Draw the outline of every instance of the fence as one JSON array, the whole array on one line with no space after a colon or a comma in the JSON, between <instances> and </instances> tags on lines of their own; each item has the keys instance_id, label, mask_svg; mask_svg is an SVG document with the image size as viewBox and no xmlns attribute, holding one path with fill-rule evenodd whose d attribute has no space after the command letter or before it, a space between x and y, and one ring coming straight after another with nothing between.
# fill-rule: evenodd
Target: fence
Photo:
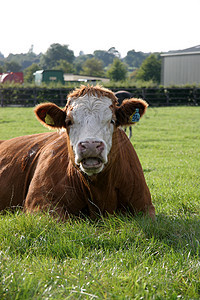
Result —
<instances>
[{"instance_id":1,"label":"fence","mask_svg":"<svg viewBox=\"0 0 200 300\"><path fill-rule=\"evenodd\" d=\"M125 89L125 90L130 92L133 97L137 97L141 98L145 100L149 103L150 106L167 106L188 105L200 105L200 87L199 89L195 88L137 88L131 89ZM113 89L113 91L118 91L115 89Z\"/></svg>"},{"instance_id":2,"label":"fence","mask_svg":"<svg viewBox=\"0 0 200 300\"><path fill-rule=\"evenodd\" d=\"M121 90L125 90L130 92L132 96L137 98L141 98L145 100L152 106L164 106L187 105L200 105L200 88L123 88L109 88L115 92ZM34 106L39 103L44 102L53 102L60 106L65 106L66 102L66 98L67 94L72 90L68 88L57 89L37 88L6 88L0 87L0 104L2 107L7 106Z\"/></svg>"},{"instance_id":3,"label":"fence","mask_svg":"<svg viewBox=\"0 0 200 300\"><path fill-rule=\"evenodd\" d=\"M61 106L65 106L66 102L66 97L70 90L68 89L58 89L36 88L0 88L0 102L2 107L5 106L34 106L39 103L44 102L53 102Z\"/></svg>"}]
</instances>

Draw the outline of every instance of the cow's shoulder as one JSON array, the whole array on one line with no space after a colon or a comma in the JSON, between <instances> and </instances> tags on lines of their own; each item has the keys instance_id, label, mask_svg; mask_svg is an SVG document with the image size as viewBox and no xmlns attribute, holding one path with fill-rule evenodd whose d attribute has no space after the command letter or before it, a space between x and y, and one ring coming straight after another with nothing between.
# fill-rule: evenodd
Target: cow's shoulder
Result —
<instances>
[{"instance_id":1,"label":"cow's shoulder","mask_svg":"<svg viewBox=\"0 0 200 300\"><path fill-rule=\"evenodd\" d=\"M4 142L0 144L0 162L1 166L5 165L5 164L11 167L16 167L14 166L20 165L24 169L28 166L30 162L32 162L35 157L40 155L44 148L48 147L48 145L56 144L56 140L60 139L60 134L56 132L48 132L46 133L29 135L25 136L17 137L9 140L5 140Z\"/></svg>"}]
</instances>

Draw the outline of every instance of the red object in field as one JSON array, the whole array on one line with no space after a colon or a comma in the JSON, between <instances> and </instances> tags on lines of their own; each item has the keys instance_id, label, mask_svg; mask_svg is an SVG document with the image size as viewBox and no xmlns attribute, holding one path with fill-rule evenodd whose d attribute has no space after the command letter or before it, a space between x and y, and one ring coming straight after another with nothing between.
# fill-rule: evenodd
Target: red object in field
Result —
<instances>
[{"instance_id":1,"label":"red object in field","mask_svg":"<svg viewBox=\"0 0 200 300\"><path fill-rule=\"evenodd\" d=\"M23 76L23 72L11 72L9 73L3 73L0 77L0 81L1 83L10 82L21 83L21 85L24 81Z\"/></svg>"}]
</instances>

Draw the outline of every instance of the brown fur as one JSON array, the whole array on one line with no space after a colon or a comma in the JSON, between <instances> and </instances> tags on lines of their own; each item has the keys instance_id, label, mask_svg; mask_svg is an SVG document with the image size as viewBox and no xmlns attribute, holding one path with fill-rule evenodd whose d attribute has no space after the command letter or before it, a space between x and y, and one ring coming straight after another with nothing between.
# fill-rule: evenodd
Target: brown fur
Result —
<instances>
[{"instance_id":1,"label":"brown fur","mask_svg":"<svg viewBox=\"0 0 200 300\"><path fill-rule=\"evenodd\" d=\"M70 99L77 99L77 98L85 96L87 94L91 96L91 95L96 96L99 98L102 97L106 97L110 98L113 102L113 103L117 103L117 98L114 94L113 92L108 89L104 88L103 87L98 85L96 86L92 86L88 85L88 86L81 85L81 87L76 89L69 94L67 98L68 98L68 102L70 102Z\"/></svg>"},{"instance_id":2,"label":"brown fur","mask_svg":"<svg viewBox=\"0 0 200 300\"><path fill-rule=\"evenodd\" d=\"M65 127L65 121L66 115L64 111L59 108L54 104L52 102L50 106L49 103L45 103L37 106L36 107L34 111L37 118L44 126L50 129L53 128L51 127L58 128ZM47 124L45 121L45 118L47 114L54 120L54 125Z\"/></svg>"},{"instance_id":3,"label":"brown fur","mask_svg":"<svg viewBox=\"0 0 200 300\"><path fill-rule=\"evenodd\" d=\"M14 206L22 206L27 211L47 210L54 215L58 215L60 219L65 220L70 214L77 215L86 214L93 218L99 215L128 210L133 213L141 211L149 215L154 219L155 211L139 160L133 147L126 135L121 129L115 127L113 135L113 142L111 150L108 156L108 162L102 172L96 175L89 177L85 175L75 166L73 152L71 148L68 132L61 133L53 132L16 138L3 142L0 147L0 210ZM39 120L44 124L46 114L50 115L53 119L54 125L47 125L50 127L65 127L65 111L52 104L42 104L35 109L36 113ZM141 115L147 106L141 101L143 100L128 102L118 110L115 105L115 99L113 98L113 107L116 112L116 117L119 118L119 123L123 123L134 110L136 106L141 110ZM92 93L98 91L98 95L105 95L106 91L99 88L88 88L82 88L71 94L77 97L84 94L86 90ZM107 96L113 97L112 92L108 92Z\"/></svg>"},{"instance_id":4,"label":"brown fur","mask_svg":"<svg viewBox=\"0 0 200 300\"><path fill-rule=\"evenodd\" d=\"M136 108L140 109L139 110L140 117L142 117L145 113L148 106L147 102L141 99L130 98L132 99L127 99L123 101L121 105L118 107L116 107L116 116L118 125L122 125L120 126L126 125L130 125L131 123L130 124L129 118Z\"/></svg>"}]
</instances>

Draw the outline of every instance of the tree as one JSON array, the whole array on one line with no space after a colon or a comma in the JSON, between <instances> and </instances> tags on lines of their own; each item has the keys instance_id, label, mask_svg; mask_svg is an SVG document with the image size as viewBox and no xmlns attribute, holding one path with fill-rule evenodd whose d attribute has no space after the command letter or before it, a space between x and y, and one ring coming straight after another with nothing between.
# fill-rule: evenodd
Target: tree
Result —
<instances>
[{"instance_id":1,"label":"tree","mask_svg":"<svg viewBox=\"0 0 200 300\"><path fill-rule=\"evenodd\" d=\"M0 52L0 59L4 59L4 55Z\"/></svg>"},{"instance_id":2,"label":"tree","mask_svg":"<svg viewBox=\"0 0 200 300\"><path fill-rule=\"evenodd\" d=\"M121 59L115 58L113 62L113 63L110 68L107 72L107 76L113 81L116 81L125 80L127 75L127 69L126 65L120 60Z\"/></svg>"},{"instance_id":3,"label":"tree","mask_svg":"<svg viewBox=\"0 0 200 300\"><path fill-rule=\"evenodd\" d=\"M161 60L154 54L152 54L144 60L136 75L136 79L140 79L146 81L153 80L153 81L158 83L160 82L161 70Z\"/></svg>"},{"instance_id":4,"label":"tree","mask_svg":"<svg viewBox=\"0 0 200 300\"><path fill-rule=\"evenodd\" d=\"M103 65L101 61L93 57L94 58L88 59L83 63L83 68L82 66L83 71L79 72L83 75L95 76L99 77L103 77L105 75L103 69Z\"/></svg>"},{"instance_id":5,"label":"tree","mask_svg":"<svg viewBox=\"0 0 200 300\"><path fill-rule=\"evenodd\" d=\"M88 59L90 59L94 57L92 54L81 54L81 52L79 56L75 58L74 63L75 72L76 74L80 74L83 69L82 70L84 62Z\"/></svg>"},{"instance_id":6,"label":"tree","mask_svg":"<svg viewBox=\"0 0 200 300\"><path fill-rule=\"evenodd\" d=\"M6 61L4 65L4 68L5 72L17 72L21 71L22 68L21 64L20 64L17 62L13 60L14 61Z\"/></svg>"},{"instance_id":7,"label":"tree","mask_svg":"<svg viewBox=\"0 0 200 300\"><path fill-rule=\"evenodd\" d=\"M104 66L105 67L112 63L115 58L115 55L113 53L109 53L108 51L101 50L97 50L95 51L94 52L94 57L97 59L101 60L103 62Z\"/></svg>"},{"instance_id":8,"label":"tree","mask_svg":"<svg viewBox=\"0 0 200 300\"><path fill-rule=\"evenodd\" d=\"M68 49L68 45L61 45L57 43L55 43L51 45L50 46L45 54L42 55L40 62L42 68L46 69L50 69L55 67L59 60L65 60L69 63L72 63L75 57L73 51Z\"/></svg>"},{"instance_id":9,"label":"tree","mask_svg":"<svg viewBox=\"0 0 200 300\"><path fill-rule=\"evenodd\" d=\"M21 65L21 69L23 70L30 66L34 63L39 64L40 59L41 55L42 54L37 55L29 50L29 52L28 53L14 54L10 53L6 59L3 61L8 62L14 61Z\"/></svg>"},{"instance_id":10,"label":"tree","mask_svg":"<svg viewBox=\"0 0 200 300\"><path fill-rule=\"evenodd\" d=\"M115 47L111 47L108 51L108 53L113 55L117 58L120 58L121 56L121 55L118 50L115 49Z\"/></svg>"},{"instance_id":11,"label":"tree","mask_svg":"<svg viewBox=\"0 0 200 300\"><path fill-rule=\"evenodd\" d=\"M124 61L128 66L132 67L139 68L144 60L149 54L146 54L140 51L141 52L137 52L134 50L130 50L129 52L128 50L126 57L125 56Z\"/></svg>"},{"instance_id":12,"label":"tree","mask_svg":"<svg viewBox=\"0 0 200 300\"><path fill-rule=\"evenodd\" d=\"M34 63L35 64L33 64L25 69L24 72L24 80L25 82L29 82L30 83L34 81L34 75L33 75L37 70L41 70L40 69L39 65Z\"/></svg>"},{"instance_id":13,"label":"tree","mask_svg":"<svg viewBox=\"0 0 200 300\"><path fill-rule=\"evenodd\" d=\"M68 62L65 60L62 59L58 61L56 65L53 69L60 70L61 70L65 73L73 73L74 71L73 65Z\"/></svg>"}]
</instances>

